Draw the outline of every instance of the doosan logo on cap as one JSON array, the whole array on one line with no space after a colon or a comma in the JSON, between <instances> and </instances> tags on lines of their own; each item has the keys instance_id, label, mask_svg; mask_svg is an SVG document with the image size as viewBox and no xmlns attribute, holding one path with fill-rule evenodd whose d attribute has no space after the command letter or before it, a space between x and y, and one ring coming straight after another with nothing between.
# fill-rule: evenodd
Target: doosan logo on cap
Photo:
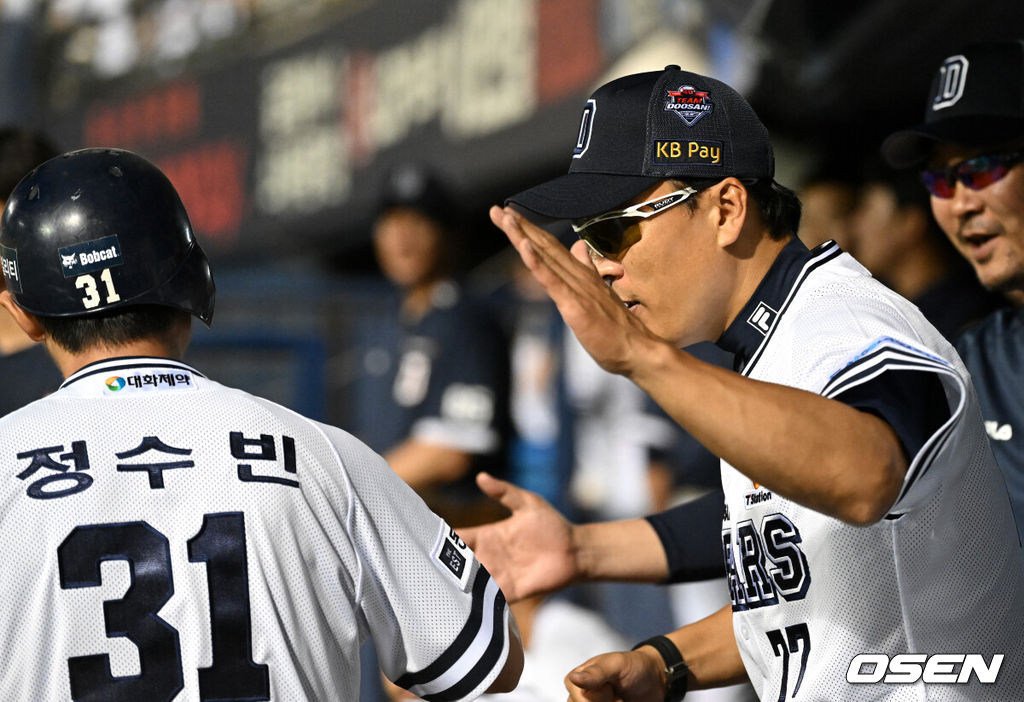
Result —
<instances>
[{"instance_id":1,"label":"doosan logo on cap","mask_svg":"<svg viewBox=\"0 0 1024 702\"><path fill-rule=\"evenodd\" d=\"M969 62L966 57L960 54L946 58L943 63L934 82L934 92L931 106L932 112L952 107L963 97L969 66Z\"/></svg>"},{"instance_id":2,"label":"doosan logo on cap","mask_svg":"<svg viewBox=\"0 0 1024 702\"><path fill-rule=\"evenodd\" d=\"M512 196L506 201L550 218L575 219L592 216L619 206L665 179L717 179L734 176L752 180L771 179L774 175L774 157L768 133L751 106L737 91L721 81L670 66L661 71L628 75L597 88L583 107L567 174Z\"/></svg>"},{"instance_id":3,"label":"doosan logo on cap","mask_svg":"<svg viewBox=\"0 0 1024 702\"><path fill-rule=\"evenodd\" d=\"M972 45L945 58L935 73L925 108L924 122L914 127L891 134L882 145L882 153L889 165L898 168L917 166L927 159L936 143L948 143L970 148L993 148L1024 135L1024 40L987 42Z\"/></svg>"},{"instance_id":4,"label":"doosan logo on cap","mask_svg":"<svg viewBox=\"0 0 1024 702\"><path fill-rule=\"evenodd\" d=\"M700 119L711 112L715 108L708 92L699 90L689 85L681 85L677 90L667 90L667 100L665 104L665 110L679 117L690 127L694 126Z\"/></svg>"}]
</instances>

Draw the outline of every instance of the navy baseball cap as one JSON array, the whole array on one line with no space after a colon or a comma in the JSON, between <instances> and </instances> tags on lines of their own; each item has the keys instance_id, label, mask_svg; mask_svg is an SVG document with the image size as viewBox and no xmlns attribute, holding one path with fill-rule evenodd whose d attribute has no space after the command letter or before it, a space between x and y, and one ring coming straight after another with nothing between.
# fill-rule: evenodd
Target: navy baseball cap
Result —
<instances>
[{"instance_id":1,"label":"navy baseball cap","mask_svg":"<svg viewBox=\"0 0 1024 702\"><path fill-rule=\"evenodd\" d=\"M454 221L456 208L447 188L442 182L437 173L423 163L415 162L403 162L394 166L387 171L382 181L376 209L378 217L389 210L398 208L414 210L443 225L450 225Z\"/></svg>"},{"instance_id":2,"label":"navy baseball cap","mask_svg":"<svg viewBox=\"0 0 1024 702\"><path fill-rule=\"evenodd\" d=\"M774 156L768 133L749 103L735 89L715 79L682 70L673 64L660 71L629 75L609 82L596 90L584 106L568 173L508 198L506 202L554 219L580 219L614 209L665 179L721 179L732 176L747 180L770 179L774 177Z\"/></svg>"},{"instance_id":3,"label":"navy baseball cap","mask_svg":"<svg viewBox=\"0 0 1024 702\"><path fill-rule=\"evenodd\" d=\"M1018 137L1024 137L1024 41L1014 40L974 44L944 60L932 81L923 124L891 134L882 145L882 153L887 162L896 169L920 165L930 154L936 143L948 143L973 148L995 147Z\"/></svg>"}]
</instances>

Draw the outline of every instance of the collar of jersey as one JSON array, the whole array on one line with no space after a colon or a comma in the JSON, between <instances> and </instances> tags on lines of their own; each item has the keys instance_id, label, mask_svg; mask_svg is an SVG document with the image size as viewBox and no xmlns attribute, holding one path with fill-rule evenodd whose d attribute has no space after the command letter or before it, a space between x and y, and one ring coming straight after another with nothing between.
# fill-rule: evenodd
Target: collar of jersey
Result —
<instances>
[{"instance_id":1,"label":"collar of jersey","mask_svg":"<svg viewBox=\"0 0 1024 702\"><path fill-rule=\"evenodd\" d=\"M115 371L124 374L134 370L145 370L164 369L188 372L200 378L206 377L190 366L182 362L167 358L136 356L124 356L113 358L105 359L88 364L69 376L61 385L59 389L63 390L84 379L99 374L111 374Z\"/></svg>"},{"instance_id":2,"label":"collar of jersey","mask_svg":"<svg viewBox=\"0 0 1024 702\"><path fill-rule=\"evenodd\" d=\"M768 306L776 313L780 312L790 292L797 281L804 266L814 255L799 238L794 237L783 248L753 294L740 312L716 343L720 348L735 354L735 366L737 370L743 368L765 339L765 334L760 331L749 321L762 303Z\"/></svg>"}]
</instances>

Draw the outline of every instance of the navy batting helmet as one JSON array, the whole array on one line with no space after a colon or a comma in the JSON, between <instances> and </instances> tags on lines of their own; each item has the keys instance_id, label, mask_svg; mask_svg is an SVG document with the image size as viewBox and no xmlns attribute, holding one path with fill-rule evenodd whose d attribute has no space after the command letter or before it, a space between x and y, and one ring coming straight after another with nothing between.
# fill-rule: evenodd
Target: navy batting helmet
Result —
<instances>
[{"instance_id":1,"label":"navy batting helmet","mask_svg":"<svg viewBox=\"0 0 1024 702\"><path fill-rule=\"evenodd\" d=\"M187 310L209 325L213 315L215 288L207 258L196 240L186 212L172 184L157 167L133 152L115 149L85 149L64 154L43 163L20 181L11 194L0 222L0 256L5 283L15 302L30 314L52 317L80 316L129 305L156 304Z\"/></svg>"}]
</instances>

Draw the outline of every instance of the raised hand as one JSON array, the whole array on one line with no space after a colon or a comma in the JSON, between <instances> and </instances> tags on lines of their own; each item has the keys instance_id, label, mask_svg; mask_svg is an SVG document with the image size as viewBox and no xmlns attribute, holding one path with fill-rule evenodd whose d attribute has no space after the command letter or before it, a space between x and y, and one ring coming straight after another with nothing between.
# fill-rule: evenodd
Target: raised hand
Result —
<instances>
[{"instance_id":1,"label":"raised hand","mask_svg":"<svg viewBox=\"0 0 1024 702\"><path fill-rule=\"evenodd\" d=\"M460 534L495 579L509 601L514 602L531 596L555 591L576 581L579 576L573 541L574 526L565 519L541 496L481 472L477 477L477 482L482 491L512 512L511 516L501 521L477 527L458 530Z\"/></svg>"},{"instance_id":2,"label":"raised hand","mask_svg":"<svg viewBox=\"0 0 1024 702\"><path fill-rule=\"evenodd\" d=\"M554 237L522 217L510 208L495 207L490 210L491 221L503 231L517 250L524 263L555 303L565 321L585 348L604 369L615 373L628 374L632 363L642 356L638 346L656 338L645 325L627 310L623 302L603 280L591 259L585 242L577 242L570 252Z\"/></svg>"}]
</instances>

